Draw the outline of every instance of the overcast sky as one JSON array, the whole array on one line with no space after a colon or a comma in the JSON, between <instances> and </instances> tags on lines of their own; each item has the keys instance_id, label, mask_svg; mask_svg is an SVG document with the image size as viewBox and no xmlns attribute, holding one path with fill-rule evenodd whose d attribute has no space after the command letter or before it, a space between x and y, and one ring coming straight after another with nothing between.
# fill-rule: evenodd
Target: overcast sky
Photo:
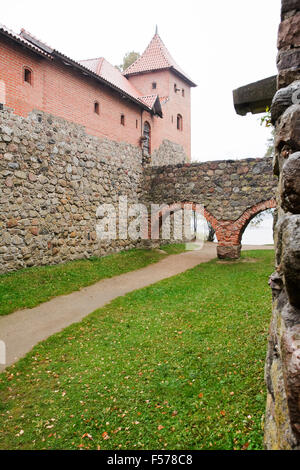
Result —
<instances>
[{"instance_id":1,"label":"overcast sky","mask_svg":"<svg viewBox=\"0 0 300 470\"><path fill-rule=\"evenodd\" d=\"M160 36L179 65L199 86L192 90L192 159L200 161L229 158L263 157L270 131L260 126L259 115L243 117L235 115L232 98L232 89L276 74L276 48L277 32L280 19L280 0L147 0L104 0L52 0L48 2L40 0L10 0L2 3L0 22L18 33L22 27L64 54L76 60L103 56L113 64L120 64L125 53L132 50L142 53L152 38L157 23Z\"/></svg>"}]
</instances>

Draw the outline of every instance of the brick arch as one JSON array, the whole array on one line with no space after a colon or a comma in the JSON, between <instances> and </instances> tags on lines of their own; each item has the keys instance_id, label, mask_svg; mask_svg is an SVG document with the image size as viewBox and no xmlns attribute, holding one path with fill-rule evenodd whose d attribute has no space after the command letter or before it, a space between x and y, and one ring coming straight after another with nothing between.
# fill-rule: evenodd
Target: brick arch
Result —
<instances>
[{"instance_id":1,"label":"brick arch","mask_svg":"<svg viewBox=\"0 0 300 470\"><path fill-rule=\"evenodd\" d=\"M217 250L219 258L228 258L226 257L236 258L240 257L241 243L242 236L248 224L256 215L265 210L276 207L276 200L272 197L271 199L257 203L249 208L235 221L225 220L227 221L220 221L216 234L218 239L218 246Z\"/></svg>"},{"instance_id":2,"label":"brick arch","mask_svg":"<svg viewBox=\"0 0 300 470\"><path fill-rule=\"evenodd\" d=\"M157 218L155 218L154 225L152 228L152 233L159 233L159 229L165 217L173 214L179 210L183 210L185 205L190 205L193 211L197 212L197 206L199 206L199 203L188 201L178 202L163 206L165 207L157 214ZM204 208L203 215L207 222L210 222L216 233L218 229L220 224L218 220L208 211ZM149 221L149 232L151 235L151 221Z\"/></svg>"},{"instance_id":3,"label":"brick arch","mask_svg":"<svg viewBox=\"0 0 300 470\"><path fill-rule=\"evenodd\" d=\"M256 216L262 212L268 209L275 209L276 207L276 200L273 198L268 201L261 202L252 207L245 212L244 213L238 220L238 226L241 226L240 231L240 237L239 239L241 244L242 238L242 237L250 221Z\"/></svg>"},{"instance_id":4,"label":"brick arch","mask_svg":"<svg viewBox=\"0 0 300 470\"><path fill-rule=\"evenodd\" d=\"M219 220L215 217L205 208L203 214L205 219L210 222L215 231L218 242L217 254L218 253L219 258L228 257L238 258L240 254L242 236L249 222L258 214L270 208L276 208L276 200L272 197L271 199L257 203L249 208L236 220ZM185 205L190 205L193 211L196 211L198 204L190 201L185 201L166 205L158 214L154 221L153 231L151 233L151 220L149 223L149 234L154 233L159 234L160 225L166 216L184 208Z\"/></svg>"},{"instance_id":5,"label":"brick arch","mask_svg":"<svg viewBox=\"0 0 300 470\"><path fill-rule=\"evenodd\" d=\"M238 229L239 233L239 237L238 239L239 243L241 243L242 237L243 234L248 225L253 218L260 213L268 209L275 208L276 208L276 200L273 198L269 200L261 202L253 206L245 211L240 218L236 221L234 225Z\"/></svg>"}]
</instances>

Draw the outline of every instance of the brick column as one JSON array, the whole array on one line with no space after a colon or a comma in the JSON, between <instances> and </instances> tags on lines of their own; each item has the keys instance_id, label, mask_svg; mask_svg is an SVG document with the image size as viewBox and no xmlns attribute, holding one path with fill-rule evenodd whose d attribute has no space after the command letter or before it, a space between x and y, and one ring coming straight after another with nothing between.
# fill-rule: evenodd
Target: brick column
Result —
<instances>
[{"instance_id":1,"label":"brick column","mask_svg":"<svg viewBox=\"0 0 300 470\"><path fill-rule=\"evenodd\" d=\"M216 234L218 240L217 253L219 259L239 259L241 251L240 234L240 229L235 226L234 221L226 221L219 223Z\"/></svg>"}]
</instances>

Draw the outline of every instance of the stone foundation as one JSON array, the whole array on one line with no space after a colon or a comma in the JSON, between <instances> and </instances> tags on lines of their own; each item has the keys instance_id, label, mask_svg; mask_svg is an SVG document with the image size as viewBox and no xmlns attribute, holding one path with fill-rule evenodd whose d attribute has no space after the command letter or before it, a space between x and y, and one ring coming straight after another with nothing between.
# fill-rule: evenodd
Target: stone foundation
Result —
<instances>
[{"instance_id":1,"label":"stone foundation","mask_svg":"<svg viewBox=\"0 0 300 470\"><path fill-rule=\"evenodd\" d=\"M219 259L238 259L240 258L241 250L241 245L233 246L220 246L220 244L217 248L217 254Z\"/></svg>"}]
</instances>

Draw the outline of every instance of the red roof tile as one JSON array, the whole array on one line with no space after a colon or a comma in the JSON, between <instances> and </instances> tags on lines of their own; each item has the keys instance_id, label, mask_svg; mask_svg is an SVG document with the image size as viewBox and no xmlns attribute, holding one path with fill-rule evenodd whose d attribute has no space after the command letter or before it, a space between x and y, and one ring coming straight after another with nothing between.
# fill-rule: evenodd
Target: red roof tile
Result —
<instances>
[{"instance_id":1,"label":"red roof tile","mask_svg":"<svg viewBox=\"0 0 300 470\"><path fill-rule=\"evenodd\" d=\"M141 93L129 82L127 78L123 76L121 72L114 66L102 57L96 59L82 60L78 62L110 83L114 85L136 99L138 99L141 97Z\"/></svg>"},{"instance_id":2,"label":"red roof tile","mask_svg":"<svg viewBox=\"0 0 300 470\"><path fill-rule=\"evenodd\" d=\"M110 64L106 59L102 58L84 60L77 62L58 52L23 29L19 35L10 30L0 23L0 33L5 35L36 52L51 59L57 57L71 64L75 67L91 72L92 75L95 79L97 75L101 81L107 85L110 86L133 101L148 110L159 115L162 115L159 101L157 95L153 95L144 97L141 94L117 68Z\"/></svg>"},{"instance_id":3,"label":"red roof tile","mask_svg":"<svg viewBox=\"0 0 300 470\"><path fill-rule=\"evenodd\" d=\"M0 24L0 32L6 36L9 37L14 40L21 44L27 48L41 55L51 58L51 55L48 50L46 50L32 42L27 40L25 37L22 37L22 31L20 35L15 33L2 24Z\"/></svg>"},{"instance_id":4,"label":"red roof tile","mask_svg":"<svg viewBox=\"0 0 300 470\"><path fill-rule=\"evenodd\" d=\"M151 109L152 109L158 97L158 95L146 95L148 96L143 96L139 98L142 102L143 102Z\"/></svg>"},{"instance_id":5,"label":"red roof tile","mask_svg":"<svg viewBox=\"0 0 300 470\"><path fill-rule=\"evenodd\" d=\"M140 97L139 100L151 109L153 112L161 117L162 117L162 111L160 99L158 95L157 94L155 95L148 95Z\"/></svg>"},{"instance_id":6,"label":"red roof tile","mask_svg":"<svg viewBox=\"0 0 300 470\"><path fill-rule=\"evenodd\" d=\"M142 55L130 66L126 69L123 73L126 77L132 75L153 71L165 69L171 69L178 74L192 86L197 86L192 81L183 71L177 64L167 49L157 32Z\"/></svg>"}]
</instances>

